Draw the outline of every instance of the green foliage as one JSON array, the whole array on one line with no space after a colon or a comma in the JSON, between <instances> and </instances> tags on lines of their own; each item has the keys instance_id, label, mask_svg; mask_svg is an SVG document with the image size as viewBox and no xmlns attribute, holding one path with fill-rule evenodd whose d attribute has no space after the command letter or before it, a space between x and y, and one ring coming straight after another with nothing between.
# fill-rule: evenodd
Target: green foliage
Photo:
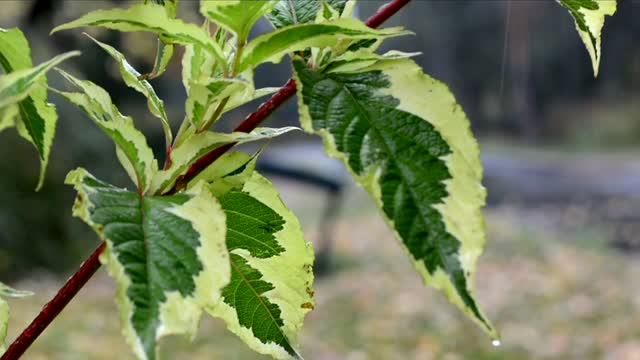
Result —
<instances>
[{"instance_id":1,"label":"green foliage","mask_svg":"<svg viewBox=\"0 0 640 360\"><path fill-rule=\"evenodd\" d=\"M408 59L381 60L375 64L346 72L323 72L309 69L301 59L294 59L294 68L297 80L301 122L306 131L322 135L328 153L341 159L353 174L357 182L367 190L383 211L385 218L409 253L426 283L442 290L450 300L475 319L493 336L497 336L493 328L481 313L472 294L472 281L475 264L484 244L484 229L480 208L484 205L485 191L480 182L482 171L477 144L470 133L468 120L446 86L422 73L419 67ZM465 219L463 226L457 219Z\"/></svg>"},{"instance_id":2,"label":"green foliage","mask_svg":"<svg viewBox=\"0 0 640 360\"><path fill-rule=\"evenodd\" d=\"M0 355L5 351L5 339L7 335L8 325L10 314L10 309L8 303L4 299L4 297L10 297L17 298L29 296L34 295L28 291L23 291L14 289L0 282Z\"/></svg>"},{"instance_id":3,"label":"green foliage","mask_svg":"<svg viewBox=\"0 0 640 360\"><path fill-rule=\"evenodd\" d=\"M107 249L101 256L101 262L107 265L109 274L116 279L118 291L117 299L124 333L129 344L139 359L155 359L157 339L164 335L185 333L194 337L203 308L214 305L220 297L220 290L229 280L229 262L224 243L225 233L225 217L218 202L204 186L195 188L188 192L170 196L146 196L109 185L94 178L82 168L70 172L66 182L74 186L79 195L74 206L74 214L90 225L107 244Z\"/></svg>"},{"instance_id":4,"label":"green foliage","mask_svg":"<svg viewBox=\"0 0 640 360\"><path fill-rule=\"evenodd\" d=\"M77 92L55 91L87 114L114 142L118 159L137 188L134 192L99 181L82 168L70 172L66 181L78 191L73 213L91 226L107 246L100 259L117 283L117 299L124 336L138 359L156 359L158 338L172 333L194 337L203 311L221 320L253 350L280 359L302 359L295 342L306 314L313 309L313 249L304 239L298 219L286 208L272 184L254 170L257 157L238 152L221 155L233 145L282 135L297 128L256 128L250 132L215 133L208 130L228 111L277 89L254 89L253 71L258 65L291 56L297 85L301 127L322 137L328 154L341 159L354 178L369 193L425 283L439 290L494 339L499 336L474 297L474 268L486 242L481 208L486 203L478 145L470 130L469 120L447 87L424 73L409 57L419 54L398 52L374 53L385 39L410 33L400 28L372 29L351 16L355 0L203 0L199 7L206 20L201 27L176 18L177 0L152 0L123 9L93 11L52 31L93 26L128 32L143 31L159 35L157 61L150 75L137 72L117 49L91 38L117 62L124 83L145 96L149 111L160 120L166 139L166 159L162 169L142 132L136 129L133 118L121 114L106 91L96 84L59 71ZM67 53L32 68L28 45L21 32L0 30L0 62L7 74L0 78L0 130L13 125L38 148L45 168L56 118L54 109L46 103L46 71L75 53ZM183 45L182 81L187 93L184 118L175 137L163 103L148 80L161 75L172 58L175 44ZM615 1L559 0L572 13L597 70L600 59L600 33L605 16L615 12ZM276 29L246 42L252 26L264 15ZM0 335L6 332L7 305L0 300ZM209 33L213 22L217 32Z\"/></svg>"},{"instance_id":5,"label":"green foliage","mask_svg":"<svg viewBox=\"0 0 640 360\"><path fill-rule=\"evenodd\" d=\"M257 0L253 1L231 0L203 0L200 9L203 15L213 22L236 34L240 43L245 42L251 28L259 18L271 11L276 2L275 0Z\"/></svg>"},{"instance_id":6,"label":"green foliage","mask_svg":"<svg viewBox=\"0 0 640 360\"><path fill-rule=\"evenodd\" d=\"M322 6L323 2L314 0L301 0L297 1L279 0L271 13L267 15L267 18L275 28L280 28L292 25L309 23L315 21L316 17ZM337 11L341 13L344 11L347 0L328 0L324 3L332 7Z\"/></svg>"},{"instance_id":7,"label":"green foliage","mask_svg":"<svg viewBox=\"0 0 640 360\"><path fill-rule=\"evenodd\" d=\"M257 37L248 44L240 64L240 71L265 62L279 63L285 55L312 47L328 47L335 46L339 41L370 39L380 39L408 34L397 27L383 30L374 30L368 27L361 22L354 19L339 19L320 23L291 25Z\"/></svg>"},{"instance_id":8,"label":"green foliage","mask_svg":"<svg viewBox=\"0 0 640 360\"><path fill-rule=\"evenodd\" d=\"M604 25L605 16L610 16L615 13L617 5L616 0L557 0L563 7L567 8L572 17L574 18L577 30L586 47L591 58L595 77L598 75L599 67L601 56L601 32Z\"/></svg>"},{"instance_id":9,"label":"green foliage","mask_svg":"<svg viewBox=\"0 0 640 360\"><path fill-rule=\"evenodd\" d=\"M7 30L0 28L0 66L4 71L6 75L0 76L0 131L11 126L16 126L19 134L34 145L39 154L41 163L40 177L38 182L37 190L43 185L50 150L54 136L57 119L57 114L53 105L47 103L47 81L45 74L52 68L68 58L79 55L79 52L71 52L57 56L35 67L32 67L31 51L27 40L19 29L13 29Z\"/></svg>"}]
</instances>

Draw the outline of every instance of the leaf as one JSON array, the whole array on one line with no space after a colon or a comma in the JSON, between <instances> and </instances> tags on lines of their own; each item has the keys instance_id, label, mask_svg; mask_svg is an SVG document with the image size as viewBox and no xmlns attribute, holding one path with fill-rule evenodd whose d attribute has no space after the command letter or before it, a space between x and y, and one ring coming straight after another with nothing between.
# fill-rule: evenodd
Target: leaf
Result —
<instances>
[{"instance_id":1,"label":"leaf","mask_svg":"<svg viewBox=\"0 0 640 360\"><path fill-rule=\"evenodd\" d=\"M15 120L19 115L19 107L17 104L13 104L0 109L0 132L5 129L10 127L15 126Z\"/></svg>"},{"instance_id":2,"label":"leaf","mask_svg":"<svg viewBox=\"0 0 640 360\"><path fill-rule=\"evenodd\" d=\"M166 70L173 56L174 52L174 45L170 44L166 44L160 39L158 39L158 48L154 65L152 72L150 74L141 76L144 78L151 79L157 78L162 75Z\"/></svg>"},{"instance_id":3,"label":"leaf","mask_svg":"<svg viewBox=\"0 0 640 360\"><path fill-rule=\"evenodd\" d=\"M266 62L278 63L285 55L311 47L330 47L345 39L353 40L374 38L379 39L409 34L397 28L390 28L382 30L375 30L368 27L358 20L345 18L334 21L317 24L302 24L285 27L257 37L250 42L245 49L239 68L241 72L251 67L255 67L260 64Z\"/></svg>"},{"instance_id":4,"label":"leaf","mask_svg":"<svg viewBox=\"0 0 640 360\"><path fill-rule=\"evenodd\" d=\"M110 96L104 89L89 81L78 79L63 71L58 71L75 87L83 92L74 93L55 91L77 106L83 111L114 141L119 159L131 179L137 186L141 193L146 193L151 185L152 179L158 168L157 163L152 151L148 145L144 134L135 128L132 118L121 114L111 100Z\"/></svg>"},{"instance_id":5,"label":"leaf","mask_svg":"<svg viewBox=\"0 0 640 360\"><path fill-rule=\"evenodd\" d=\"M258 128L250 133L239 132L227 133L204 132L192 135L187 141L174 148L171 153L171 164L168 169L160 170L153 179L150 193L163 193L172 188L179 176L185 173L191 164L196 160L205 154L219 147L232 143L242 143L272 138L294 130L299 129L294 127L285 127L276 129L270 128Z\"/></svg>"},{"instance_id":6,"label":"leaf","mask_svg":"<svg viewBox=\"0 0 640 360\"><path fill-rule=\"evenodd\" d=\"M108 245L100 258L117 284L117 299L123 331L127 341L139 359L155 359L157 342L160 337L171 334L188 334L192 339L195 335L203 309L220 301L222 287L228 283L230 276L229 262L224 242L225 230L225 215L218 202L205 187L196 187L186 193L170 196L144 196L101 182L82 169L77 169L68 174L66 183L74 186L78 194L74 208L74 214L90 225Z\"/></svg>"},{"instance_id":7,"label":"leaf","mask_svg":"<svg viewBox=\"0 0 640 360\"><path fill-rule=\"evenodd\" d=\"M476 261L485 243L484 226L481 211L486 193L481 184L482 171L477 143L470 132L468 119L446 86L424 74L418 66L409 59L387 60L351 73L321 73L306 67L303 61L295 59L293 63L297 82L301 122L305 131L322 135L327 153L343 161L358 183L364 187L381 209L385 219L409 254L416 268L427 284L437 288L492 336L497 338L497 333L481 311L474 298L473 281Z\"/></svg>"},{"instance_id":8,"label":"leaf","mask_svg":"<svg viewBox=\"0 0 640 360\"><path fill-rule=\"evenodd\" d=\"M9 318L10 318L10 309L8 303L4 299L4 297L12 297L16 298L30 296L34 293L27 291L22 291L14 289L0 282L0 355L5 352L5 341L7 334Z\"/></svg>"},{"instance_id":9,"label":"leaf","mask_svg":"<svg viewBox=\"0 0 640 360\"><path fill-rule=\"evenodd\" d=\"M125 58L124 55L111 46L101 42L88 35L87 36L101 47L118 62L121 75L126 85L132 88L142 94L147 98L147 105L151 113L161 120L167 144L170 146L172 139L172 134L167 115L165 111L164 103L157 95L151 84L148 81L139 79L141 74L128 63Z\"/></svg>"},{"instance_id":10,"label":"leaf","mask_svg":"<svg viewBox=\"0 0 640 360\"><path fill-rule=\"evenodd\" d=\"M238 188L218 197L227 218L227 248L230 252L231 272L231 281L223 290L223 301L208 309L211 315L222 318L230 329L254 350L281 359L302 359L295 349L296 336L302 325L305 316L314 306L312 283L313 248L305 241L299 222L281 201L276 190L270 182L250 168L248 177L241 177L247 181ZM245 154L235 153L219 160L218 168L237 169L225 174L225 178L239 174L253 159ZM220 181L219 177L213 183Z\"/></svg>"},{"instance_id":11,"label":"leaf","mask_svg":"<svg viewBox=\"0 0 640 360\"><path fill-rule=\"evenodd\" d=\"M242 80L221 78L217 79L212 78L191 83L185 106L188 121L197 128L201 128L207 121L213 117L215 122L226 112L259 98L275 92L280 88L269 88L255 89L252 82Z\"/></svg>"},{"instance_id":12,"label":"leaf","mask_svg":"<svg viewBox=\"0 0 640 360\"><path fill-rule=\"evenodd\" d=\"M400 59L413 57L422 54L419 52L409 53L393 50L381 55L373 53L368 50L361 50L353 52L348 52L336 57L326 65L323 71L326 72L351 72L371 66L383 60Z\"/></svg>"},{"instance_id":13,"label":"leaf","mask_svg":"<svg viewBox=\"0 0 640 360\"><path fill-rule=\"evenodd\" d=\"M298 0L294 1L288 0L279 0L270 14L266 16L267 18L275 28L280 28L292 25L310 23L316 21L316 16L321 7L322 1L314 0ZM329 5L338 11L342 13L348 0L323 0Z\"/></svg>"},{"instance_id":14,"label":"leaf","mask_svg":"<svg viewBox=\"0 0 640 360\"><path fill-rule=\"evenodd\" d=\"M604 25L605 16L610 16L614 14L617 6L616 0L557 0L559 4L566 8L574 19L578 33L583 41L591 58L595 78L598 74L601 56L601 32Z\"/></svg>"},{"instance_id":15,"label":"leaf","mask_svg":"<svg viewBox=\"0 0 640 360\"><path fill-rule=\"evenodd\" d=\"M158 48L152 73L143 75L144 78L151 79L158 77L164 73L174 53L174 46L171 44L167 44L160 38L163 36L159 36L158 41ZM153 2L164 7L167 14L170 18L176 18L178 0L153 0ZM144 1L147 3L147 0Z\"/></svg>"},{"instance_id":16,"label":"leaf","mask_svg":"<svg viewBox=\"0 0 640 360\"><path fill-rule=\"evenodd\" d=\"M228 101L230 97L243 97L246 92L253 87L250 83L241 80L220 78L218 79L203 79L196 82L192 82L189 86L189 92L186 103L187 120L198 129L211 118L215 114L217 118L222 114L224 110L218 108L222 101Z\"/></svg>"},{"instance_id":17,"label":"leaf","mask_svg":"<svg viewBox=\"0 0 640 360\"><path fill-rule=\"evenodd\" d=\"M201 78L208 78L212 77L213 69L215 65L215 58L209 53L202 49L202 47L191 44L185 46L185 51L182 60L182 78L183 84L188 95L191 93L191 83L197 81Z\"/></svg>"},{"instance_id":18,"label":"leaf","mask_svg":"<svg viewBox=\"0 0 640 360\"><path fill-rule=\"evenodd\" d=\"M7 74L0 77L0 108L8 105L15 104L24 99L29 95L36 85L43 85L39 80L43 78L48 71L63 61L71 57L79 55L79 52L69 52L55 57L50 60L32 68L18 70L14 70ZM43 143L42 137L43 129L34 129L32 133L35 135L34 142L39 149L42 149Z\"/></svg>"},{"instance_id":19,"label":"leaf","mask_svg":"<svg viewBox=\"0 0 640 360\"><path fill-rule=\"evenodd\" d=\"M55 128L57 121L57 114L53 105L47 102L47 82L45 73L53 67L70 57L79 55L79 52L71 52L60 55L32 69L31 51L27 40L22 32L17 28L6 30L0 28L0 65L7 75L0 76L0 110L2 114L0 118L0 129L16 125L22 136L32 143L38 152L41 163L40 173L36 191L42 187L48 162L49 155L55 132ZM19 101L16 107L12 105ZM19 115L15 113L17 108Z\"/></svg>"},{"instance_id":20,"label":"leaf","mask_svg":"<svg viewBox=\"0 0 640 360\"><path fill-rule=\"evenodd\" d=\"M202 0L200 10L203 15L212 21L233 32L244 42L248 35L251 28L259 18L271 11L277 0Z\"/></svg>"},{"instance_id":21,"label":"leaf","mask_svg":"<svg viewBox=\"0 0 640 360\"><path fill-rule=\"evenodd\" d=\"M187 24L178 19L171 18L162 6L150 3L135 5L127 9L98 10L89 13L74 21L59 26L53 29L51 33L63 30L86 26L97 26L125 32L143 31L155 33L161 35L164 41L186 45L197 44L208 51L223 63L225 63L225 56L219 45L209 37L206 31L192 24Z\"/></svg>"}]
</instances>

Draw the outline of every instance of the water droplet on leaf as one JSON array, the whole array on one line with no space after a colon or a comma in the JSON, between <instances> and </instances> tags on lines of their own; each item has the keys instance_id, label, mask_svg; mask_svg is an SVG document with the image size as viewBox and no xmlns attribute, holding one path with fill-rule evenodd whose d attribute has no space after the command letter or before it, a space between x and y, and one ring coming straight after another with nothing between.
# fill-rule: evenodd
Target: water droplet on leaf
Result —
<instances>
[{"instance_id":1,"label":"water droplet on leaf","mask_svg":"<svg viewBox=\"0 0 640 360\"><path fill-rule=\"evenodd\" d=\"M495 340L491 340L493 341L491 342L494 347L498 347L501 346L501 341L497 339L493 339Z\"/></svg>"}]
</instances>

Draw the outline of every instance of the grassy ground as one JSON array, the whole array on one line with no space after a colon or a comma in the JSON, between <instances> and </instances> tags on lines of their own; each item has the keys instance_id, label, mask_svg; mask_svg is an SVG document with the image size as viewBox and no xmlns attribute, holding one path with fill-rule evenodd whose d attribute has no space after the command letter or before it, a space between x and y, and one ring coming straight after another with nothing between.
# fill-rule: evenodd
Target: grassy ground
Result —
<instances>
[{"instance_id":1,"label":"grassy ground","mask_svg":"<svg viewBox=\"0 0 640 360\"><path fill-rule=\"evenodd\" d=\"M345 211L333 234L336 243L333 274L316 280L317 307L309 316L299 339L303 353L310 360L482 359L640 359L640 287L636 285L640 274L640 258L636 255L624 255L606 246L607 231L587 225L567 228L557 219L571 219L576 210L550 209L539 211L503 206L486 210L489 243L479 265L477 288L481 302L502 333L503 345L497 348L470 322L436 292L423 286L407 260L364 195L359 191L347 198ZM112 301L113 285L102 270L26 354L26 359L124 359L132 357L119 333L115 306ZM160 359L266 359L249 351L216 320L205 318L198 336L191 344L187 339L176 337L163 340ZM48 278L34 278L14 285L35 291L36 296L11 302L13 313L9 339L30 320L64 280ZM289 195L284 199L301 216L310 240L318 239L317 216L322 210L324 197L299 186L281 183L279 187Z\"/></svg>"}]
</instances>

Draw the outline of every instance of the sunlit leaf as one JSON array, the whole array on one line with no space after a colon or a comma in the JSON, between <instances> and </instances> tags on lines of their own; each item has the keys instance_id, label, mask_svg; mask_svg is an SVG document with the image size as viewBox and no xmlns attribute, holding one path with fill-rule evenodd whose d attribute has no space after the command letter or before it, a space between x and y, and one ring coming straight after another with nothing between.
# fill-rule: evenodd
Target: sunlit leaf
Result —
<instances>
[{"instance_id":1,"label":"sunlit leaf","mask_svg":"<svg viewBox=\"0 0 640 360\"><path fill-rule=\"evenodd\" d=\"M171 144L172 139L172 135L167 115L165 111L164 103L157 95L151 84L148 81L140 79L140 73L127 62L124 55L111 46L101 42L89 36L89 37L101 47L118 62L121 75L126 85L134 89L144 95L147 99L147 104L150 112L161 120L167 144Z\"/></svg>"},{"instance_id":2,"label":"sunlit leaf","mask_svg":"<svg viewBox=\"0 0 640 360\"><path fill-rule=\"evenodd\" d=\"M196 160L205 154L219 147L232 143L242 143L272 138L294 130L299 129L294 127L284 127L275 129L271 128L258 128L250 133L237 132L229 133L225 133L203 132L199 134L194 134L186 141L173 149L171 153L171 165L166 169L160 171L155 175L151 189L151 193L162 193L172 188L179 176L185 173L191 164Z\"/></svg>"},{"instance_id":3,"label":"sunlit leaf","mask_svg":"<svg viewBox=\"0 0 640 360\"><path fill-rule=\"evenodd\" d=\"M89 81L80 80L65 72L60 70L61 74L76 88L82 92L73 93L56 91L61 95L84 111L114 142L119 159L131 179L142 193L146 192L151 185L152 179L158 168L157 162L143 134L135 128L132 118L121 114L111 100L110 96L104 89Z\"/></svg>"},{"instance_id":4,"label":"sunlit leaf","mask_svg":"<svg viewBox=\"0 0 640 360\"><path fill-rule=\"evenodd\" d=\"M252 27L259 18L271 11L277 0L204 0L201 1L200 10L203 15L212 21L235 33L243 41L246 39Z\"/></svg>"},{"instance_id":5,"label":"sunlit leaf","mask_svg":"<svg viewBox=\"0 0 640 360\"><path fill-rule=\"evenodd\" d=\"M117 283L117 298L123 333L138 359L156 359L157 340L162 336L172 334L186 334L194 338L203 309L215 305L222 298L221 288L227 284L230 278L229 260L224 241L226 232L225 215L216 199L206 187L194 187L189 192L171 196L147 196L121 189L97 180L83 169L77 169L68 174L66 183L73 185L78 193L73 214L89 224L108 245L100 259Z\"/></svg>"},{"instance_id":6,"label":"sunlit leaf","mask_svg":"<svg viewBox=\"0 0 640 360\"><path fill-rule=\"evenodd\" d=\"M254 350L281 359L301 359L294 343L305 316L314 306L312 283L313 248L304 239L300 225L294 215L284 206L276 190L270 182L252 170L256 159L241 153L235 153L220 159L213 165L216 169L211 173L217 175L210 179L210 186L218 191L225 189L217 183L230 181L235 186L217 196L227 217L227 248L230 252L231 272L231 282L222 290L223 301L208 310L212 315L223 319L229 328Z\"/></svg>"},{"instance_id":7,"label":"sunlit leaf","mask_svg":"<svg viewBox=\"0 0 640 360\"><path fill-rule=\"evenodd\" d=\"M0 75L0 130L15 125L22 136L33 144L38 152L41 163L40 174L37 189L41 188L45 175L50 151L55 133L57 118L55 107L47 102L47 80L44 74L53 67L70 57L79 55L79 52L71 52L60 55L34 68L32 66L31 51L27 40L22 32L18 29L5 30L0 27L0 65L7 75Z\"/></svg>"},{"instance_id":8,"label":"sunlit leaf","mask_svg":"<svg viewBox=\"0 0 640 360\"><path fill-rule=\"evenodd\" d=\"M302 24L285 27L257 37L251 41L245 49L239 70L240 72L265 62L278 63L285 55L312 47L327 47L332 46L343 40L374 39L381 39L409 34L398 28L392 28L381 30L375 30L368 27L358 20L345 18L334 21L317 24Z\"/></svg>"},{"instance_id":9,"label":"sunlit leaf","mask_svg":"<svg viewBox=\"0 0 640 360\"><path fill-rule=\"evenodd\" d=\"M424 74L416 64L407 59L380 61L369 67L346 73L324 73L308 68L302 60L296 59L294 63L298 92L301 121L305 130L322 136L328 154L342 160L358 183L366 189L381 209L384 217L410 256L415 267L426 283L439 289L455 304L492 336L497 338L497 333L482 312L474 297L473 282L476 262L485 244L484 226L481 209L485 201L485 190L481 184L482 173L478 145L470 131L468 119L446 86Z\"/></svg>"},{"instance_id":10,"label":"sunlit leaf","mask_svg":"<svg viewBox=\"0 0 640 360\"><path fill-rule=\"evenodd\" d=\"M128 9L97 10L89 13L74 21L59 26L53 29L52 33L62 30L88 26L96 26L126 32L142 31L155 33L161 35L164 41L186 45L197 44L213 54L217 58L224 63L225 57L221 48L203 29L195 25L185 23L181 20L172 18L168 15L163 6L149 3L150 4L137 4Z\"/></svg>"},{"instance_id":11,"label":"sunlit leaf","mask_svg":"<svg viewBox=\"0 0 640 360\"><path fill-rule=\"evenodd\" d=\"M314 0L298 0L294 1L288 0L279 0L272 12L266 17L276 29L292 25L309 23L314 22L322 4L322 1ZM324 2L340 12L344 10L347 0L324 0Z\"/></svg>"}]
</instances>

